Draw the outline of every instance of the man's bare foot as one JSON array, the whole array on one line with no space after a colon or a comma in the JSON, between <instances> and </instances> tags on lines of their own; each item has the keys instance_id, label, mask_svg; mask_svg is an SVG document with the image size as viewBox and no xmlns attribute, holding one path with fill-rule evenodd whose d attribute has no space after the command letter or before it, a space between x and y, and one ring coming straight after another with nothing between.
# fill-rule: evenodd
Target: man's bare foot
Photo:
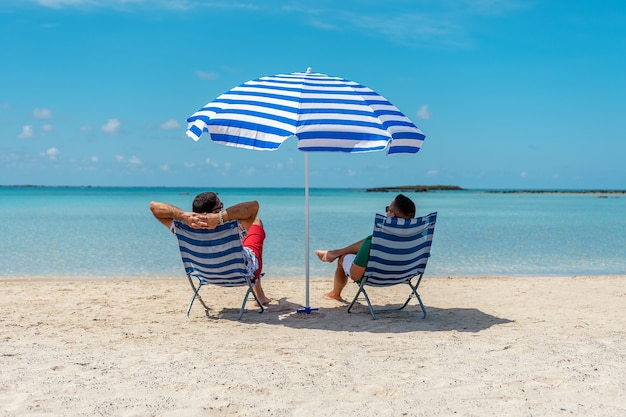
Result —
<instances>
[{"instance_id":1,"label":"man's bare foot","mask_svg":"<svg viewBox=\"0 0 626 417\"><path fill-rule=\"evenodd\" d=\"M334 300L344 302L346 301L340 296L342 295L335 295L334 293L330 292L323 294L323 298L329 300Z\"/></svg>"},{"instance_id":2,"label":"man's bare foot","mask_svg":"<svg viewBox=\"0 0 626 417\"><path fill-rule=\"evenodd\" d=\"M315 252L319 259L324 262L333 262L338 256L331 250L315 250Z\"/></svg>"},{"instance_id":3,"label":"man's bare foot","mask_svg":"<svg viewBox=\"0 0 626 417\"><path fill-rule=\"evenodd\" d=\"M256 297L262 305L267 306L273 299L270 298L266 296L263 290L260 285L260 281L256 281L254 288L254 291L256 295ZM254 304L258 307L259 306L257 302L255 300Z\"/></svg>"},{"instance_id":4,"label":"man's bare foot","mask_svg":"<svg viewBox=\"0 0 626 417\"><path fill-rule=\"evenodd\" d=\"M273 300L273 299L265 297L263 298L259 298L259 299L264 307L270 304ZM257 308L259 306L257 302L255 300L254 304Z\"/></svg>"}]
</instances>

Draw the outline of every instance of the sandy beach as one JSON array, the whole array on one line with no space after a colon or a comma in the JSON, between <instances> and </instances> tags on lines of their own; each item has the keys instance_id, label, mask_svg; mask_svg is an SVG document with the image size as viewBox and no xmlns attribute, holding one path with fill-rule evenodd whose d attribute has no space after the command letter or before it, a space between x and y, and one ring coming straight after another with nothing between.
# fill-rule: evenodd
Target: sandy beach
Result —
<instances>
[{"instance_id":1,"label":"sandy beach","mask_svg":"<svg viewBox=\"0 0 626 417\"><path fill-rule=\"evenodd\" d=\"M184 316L191 290L184 278L148 281L116 280L90 282L1 280L0 416L473 416L626 416L626 276L556 278L424 278L420 291L429 315L424 321L415 300L403 311L385 314L375 322L364 305L349 315L344 304L321 299L330 284L330 278L310 280L310 305L320 309L308 315L294 312L305 304L305 281L264 277L264 289L274 300L263 315L251 309L236 321L243 289L203 288L207 303L213 308L207 314L197 302L188 321ZM407 288L397 287L371 293L373 301L380 306L403 299ZM346 299L357 291L354 285L345 290Z\"/></svg>"}]
</instances>

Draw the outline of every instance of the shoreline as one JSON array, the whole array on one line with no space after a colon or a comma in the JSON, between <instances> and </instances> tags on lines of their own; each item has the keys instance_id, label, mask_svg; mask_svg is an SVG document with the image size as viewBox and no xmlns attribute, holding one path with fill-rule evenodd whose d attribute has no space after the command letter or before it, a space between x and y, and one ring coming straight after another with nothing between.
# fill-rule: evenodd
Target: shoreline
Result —
<instances>
[{"instance_id":1,"label":"shoreline","mask_svg":"<svg viewBox=\"0 0 626 417\"><path fill-rule=\"evenodd\" d=\"M112 276L70 275L48 276L10 276L4 277L0 276L0 283L7 282L31 282L35 283L54 282L136 282L140 281L147 282L175 282L180 281L188 283L186 275L182 274L178 276L164 275L147 277L145 276L134 276L126 275ZM626 275L618 274L576 275L549 275L545 274L537 275L512 275L481 275L473 276L469 275L449 276L424 276L423 281L430 280L444 280L448 279L471 280L531 280L536 279L540 280L559 279L579 279L583 278L594 279L612 279L625 278ZM271 276L263 278L263 282L274 281L300 282L304 283L306 280L304 276L300 277L290 276ZM327 282L329 286L332 285L332 276L313 276L309 277L309 282Z\"/></svg>"},{"instance_id":2,"label":"shoreline","mask_svg":"<svg viewBox=\"0 0 626 417\"><path fill-rule=\"evenodd\" d=\"M153 275L149 276L119 275L111 276L89 275L76 275L20 276L14 275L0 276L0 282L20 282L24 281L37 282L55 282L78 281L82 282L131 281L175 281L182 280L187 283L187 279L186 274L182 273L178 275ZM431 276L425 275L422 280L461 279L520 279L524 280L531 279L567 279L590 278L626 278L626 274L595 274L573 275L551 275L547 274L529 275L522 275L502 274L500 275L453 275ZM305 276L272 276L263 277L263 282L270 281L305 281ZM309 277L309 281L327 281L330 285L333 279L332 275L317 275Z\"/></svg>"}]
</instances>

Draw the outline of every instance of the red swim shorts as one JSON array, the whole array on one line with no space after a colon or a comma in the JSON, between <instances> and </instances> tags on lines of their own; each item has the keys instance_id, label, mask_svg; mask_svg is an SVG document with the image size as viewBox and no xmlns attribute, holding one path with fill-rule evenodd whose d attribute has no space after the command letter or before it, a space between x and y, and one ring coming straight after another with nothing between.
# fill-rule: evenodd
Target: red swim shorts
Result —
<instances>
[{"instance_id":1,"label":"red swim shorts","mask_svg":"<svg viewBox=\"0 0 626 417\"><path fill-rule=\"evenodd\" d=\"M254 253L257 259L258 263L258 269L255 275L255 279L259 278L262 272L262 258L263 246L264 240L266 236L264 229L261 225L253 224L249 228L245 237L242 242L243 246L250 248Z\"/></svg>"}]
</instances>

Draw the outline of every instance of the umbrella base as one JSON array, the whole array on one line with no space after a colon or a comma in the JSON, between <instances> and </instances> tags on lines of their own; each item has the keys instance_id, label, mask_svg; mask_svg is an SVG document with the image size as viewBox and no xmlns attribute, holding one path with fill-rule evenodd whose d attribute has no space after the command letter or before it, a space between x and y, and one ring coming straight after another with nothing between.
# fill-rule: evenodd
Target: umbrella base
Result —
<instances>
[{"instance_id":1,"label":"umbrella base","mask_svg":"<svg viewBox=\"0 0 626 417\"><path fill-rule=\"evenodd\" d=\"M307 307L309 306L302 308L297 310L298 313L304 313L309 314L313 311L316 311L320 309L318 308Z\"/></svg>"}]
</instances>

